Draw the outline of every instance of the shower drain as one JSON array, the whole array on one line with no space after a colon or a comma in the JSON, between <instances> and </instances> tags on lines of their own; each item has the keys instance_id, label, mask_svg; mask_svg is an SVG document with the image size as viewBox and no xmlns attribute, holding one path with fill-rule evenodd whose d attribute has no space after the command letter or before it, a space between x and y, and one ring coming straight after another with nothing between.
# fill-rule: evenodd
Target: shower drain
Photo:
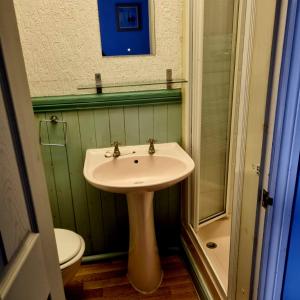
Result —
<instances>
[{"instance_id":1,"label":"shower drain","mask_svg":"<svg viewBox=\"0 0 300 300\"><path fill-rule=\"evenodd\" d=\"M214 249L217 248L217 244L213 242L208 242L206 245L206 247L210 249Z\"/></svg>"}]
</instances>

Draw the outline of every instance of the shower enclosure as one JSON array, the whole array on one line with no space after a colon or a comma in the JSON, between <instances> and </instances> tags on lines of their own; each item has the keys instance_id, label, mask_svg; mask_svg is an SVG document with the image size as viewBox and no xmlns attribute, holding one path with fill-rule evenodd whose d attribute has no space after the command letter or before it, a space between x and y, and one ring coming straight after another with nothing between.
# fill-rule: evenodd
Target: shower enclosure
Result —
<instances>
[{"instance_id":1,"label":"shower enclosure","mask_svg":"<svg viewBox=\"0 0 300 300\"><path fill-rule=\"evenodd\" d=\"M234 90L239 69L236 61L236 57L239 10L239 0L206 0L199 2L194 2L193 10L200 12L200 18L194 17L199 22L199 26L194 26L193 41L198 41L198 45L193 44L193 58L197 63L193 65L192 86L192 141L192 148L193 158L197 164L192 186L193 193L190 214L190 221L196 238L202 250L203 258L209 265L223 295L227 295L230 245L231 215L231 199L234 159L234 132L236 100L234 96Z\"/></svg>"},{"instance_id":2,"label":"shower enclosure","mask_svg":"<svg viewBox=\"0 0 300 300\"><path fill-rule=\"evenodd\" d=\"M184 247L192 263L193 268L203 290L203 295L213 299L250 299L259 279L260 254L259 245L256 245L258 213L262 211L259 221L263 225L264 212L261 208L260 182L264 174L263 145L267 121L265 117L268 112L267 102L269 83L271 54L275 31L276 18L275 13L276 9L274 1L236 0L191 0L189 13L192 19L190 25L191 33L189 37L190 57L189 65L190 85L189 95L191 99L189 108L191 140L188 141L196 167L187 192L188 202L185 207L182 238Z\"/></svg>"}]
</instances>

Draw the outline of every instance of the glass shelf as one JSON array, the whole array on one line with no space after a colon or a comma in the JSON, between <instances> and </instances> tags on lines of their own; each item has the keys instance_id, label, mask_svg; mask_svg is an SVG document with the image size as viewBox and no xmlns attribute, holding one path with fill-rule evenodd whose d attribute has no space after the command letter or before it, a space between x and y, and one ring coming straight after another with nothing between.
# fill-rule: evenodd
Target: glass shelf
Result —
<instances>
[{"instance_id":1,"label":"glass shelf","mask_svg":"<svg viewBox=\"0 0 300 300\"><path fill-rule=\"evenodd\" d=\"M184 84L188 82L187 80L183 79L173 79L169 81L165 80L148 81L136 82L114 83L106 83L102 82L101 84L97 84L97 86L95 83L91 84L82 85L78 86L78 90L98 89L111 88L118 88L135 87L150 86L161 85L165 85L167 89L168 88L172 88L172 85L179 84Z\"/></svg>"}]
</instances>

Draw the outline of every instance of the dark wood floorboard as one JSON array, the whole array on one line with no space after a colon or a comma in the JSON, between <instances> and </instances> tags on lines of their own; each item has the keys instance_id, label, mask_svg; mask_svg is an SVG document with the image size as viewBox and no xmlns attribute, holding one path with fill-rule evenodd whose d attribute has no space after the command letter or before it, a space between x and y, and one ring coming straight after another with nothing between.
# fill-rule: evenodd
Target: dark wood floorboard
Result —
<instances>
[{"instance_id":1,"label":"dark wood floorboard","mask_svg":"<svg viewBox=\"0 0 300 300\"><path fill-rule=\"evenodd\" d=\"M87 299L92 300L142 300L144 299L157 300L167 299L172 300L199 300L197 293L190 276L184 264L179 256L162 257L162 266L164 273L163 281L160 287L155 293L148 295L141 294L132 288L127 279L127 261L124 260L120 261L105 262L82 265L73 280L67 285L65 289L67 300L83 300Z\"/></svg>"}]
</instances>

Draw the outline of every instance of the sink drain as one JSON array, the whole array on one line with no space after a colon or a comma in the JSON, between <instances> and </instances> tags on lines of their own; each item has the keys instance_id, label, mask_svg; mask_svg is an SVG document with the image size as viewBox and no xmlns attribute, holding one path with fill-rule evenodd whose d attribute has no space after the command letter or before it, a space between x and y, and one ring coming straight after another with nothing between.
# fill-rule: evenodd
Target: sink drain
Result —
<instances>
[{"instance_id":1,"label":"sink drain","mask_svg":"<svg viewBox=\"0 0 300 300\"><path fill-rule=\"evenodd\" d=\"M208 242L206 245L206 247L210 249L214 249L217 248L217 244L213 242Z\"/></svg>"}]
</instances>

